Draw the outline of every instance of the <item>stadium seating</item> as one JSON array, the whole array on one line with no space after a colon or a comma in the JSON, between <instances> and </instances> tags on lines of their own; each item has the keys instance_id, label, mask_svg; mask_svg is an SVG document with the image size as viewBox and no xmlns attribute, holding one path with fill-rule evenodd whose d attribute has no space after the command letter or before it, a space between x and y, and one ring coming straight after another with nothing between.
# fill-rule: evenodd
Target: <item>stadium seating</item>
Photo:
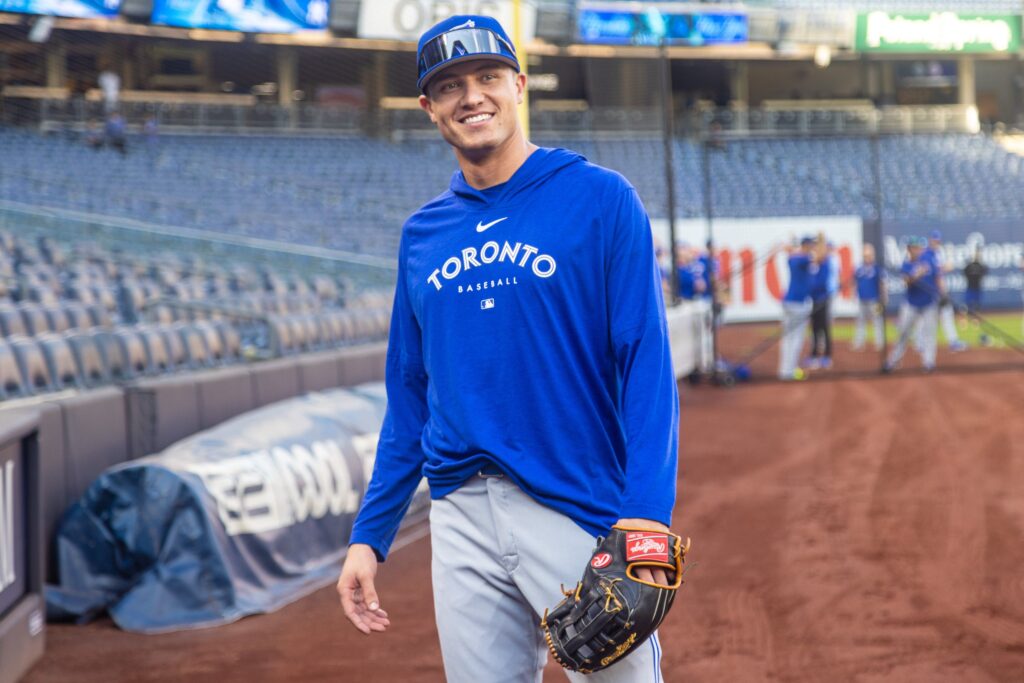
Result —
<instances>
[{"instance_id":1,"label":"stadium seating","mask_svg":"<svg viewBox=\"0 0 1024 683\"><path fill-rule=\"evenodd\" d=\"M389 302L390 293L362 294L343 299L345 288L324 274L299 275L244 261L204 265L184 248L181 253L110 249L95 241L66 241L66 232L59 240L38 229L16 228L14 233L0 231L0 268L9 274L3 282L9 287L0 293L0 401L60 390L87 390L113 383L138 382L146 378L240 364L255 360L353 344L363 340L345 332L342 322L349 316L363 320L371 339L382 339L387 329L370 323L380 318L380 302ZM276 326L288 332L284 343L276 342Z\"/></svg>"},{"instance_id":2,"label":"stadium seating","mask_svg":"<svg viewBox=\"0 0 1024 683\"><path fill-rule=\"evenodd\" d=\"M256 144L233 135L163 137L158 154L140 153L124 157L90 150L73 139L0 128L0 156L14 161L0 167L0 198L166 224L394 257L401 224L411 211L446 188L455 164L447 145L438 139L390 141L353 137L314 138L264 137ZM717 216L858 215L873 218L870 142L865 138L732 139L711 154L714 211ZM1006 218L1024 213L1023 161L985 136L949 134L885 137L880 146L884 218ZM622 138L540 138L540 144L573 148L593 161L622 172L635 185L653 217L666 215L661 139L623 133ZM217 273L202 284L181 268L161 267L126 279L118 285L122 312L130 322L158 290L184 301L199 300L211 290L242 289L237 282L254 277ZM701 149L689 140L675 142L677 212L680 217L701 217L704 212ZM56 263L72 256L48 245L34 249L41 261L32 272L27 299L52 304L60 282ZM298 284L279 273L256 273L257 287L271 296L299 299L327 295L338 284L323 280ZM74 270L70 297L87 304L106 280L91 265ZM277 313L297 311L282 301Z\"/></svg>"},{"instance_id":3,"label":"stadium seating","mask_svg":"<svg viewBox=\"0 0 1024 683\"><path fill-rule=\"evenodd\" d=\"M15 398L23 396L25 392L21 371L12 349L5 340L0 339L0 400L8 398Z\"/></svg>"},{"instance_id":4,"label":"stadium seating","mask_svg":"<svg viewBox=\"0 0 1024 683\"><path fill-rule=\"evenodd\" d=\"M27 393L36 393L50 391L53 387L45 357L35 339L27 337L16 336L8 338L8 343L17 362L21 375Z\"/></svg>"},{"instance_id":5,"label":"stadium seating","mask_svg":"<svg viewBox=\"0 0 1024 683\"><path fill-rule=\"evenodd\" d=\"M67 340L78 369L83 387L90 388L101 385L110 381L110 372L104 361L98 344L95 338L86 332L79 332L68 335Z\"/></svg>"},{"instance_id":6,"label":"stadium seating","mask_svg":"<svg viewBox=\"0 0 1024 683\"><path fill-rule=\"evenodd\" d=\"M70 346L66 338L56 333L49 333L35 337L36 343L43 355L48 373L51 379L51 387L56 390L82 388L85 384L75 360Z\"/></svg>"},{"instance_id":7,"label":"stadium seating","mask_svg":"<svg viewBox=\"0 0 1024 683\"><path fill-rule=\"evenodd\" d=\"M276 267L257 259L214 258L191 250L97 239L10 222L5 213L0 236L0 399L69 387L80 388L247 362L254 358L288 357L384 339L389 324L391 293L385 289L363 292L352 274ZM410 212L446 187L456 164L446 143L434 137L387 140L340 136L329 138L267 136L254 140L226 135L162 137L159 148L122 156L89 149L74 138L0 127L0 199L118 218L394 257L402 223ZM709 152L713 211L719 217L854 215L876 219L871 142L863 137L730 138ZM891 135L879 139L882 219L1017 219L1024 214L1024 160L983 135ZM628 133L629 116L623 113L623 134L539 138L539 144L572 148L593 161L622 172L636 188L654 218L668 214L660 138ZM676 212L681 219L704 216L703 149L681 138L674 143Z\"/></svg>"}]
</instances>

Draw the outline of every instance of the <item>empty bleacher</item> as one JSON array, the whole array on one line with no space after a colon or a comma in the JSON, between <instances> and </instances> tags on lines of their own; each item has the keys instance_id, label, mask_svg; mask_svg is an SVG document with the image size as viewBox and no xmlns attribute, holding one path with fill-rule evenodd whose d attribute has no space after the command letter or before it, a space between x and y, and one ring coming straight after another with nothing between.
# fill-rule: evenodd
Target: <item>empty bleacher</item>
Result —
<instances>
[{"instance_id":1,"label":"empty bleacher","mask_svg":"<svg viewBox=\"0 0 1024 683\"><path fill-rule=\"evenodd\" d=\"M387 290L349 291L348 284L319 274L303 275L253 266L241 259L230 263L208 263L187 253L163 254L144 251L110 251L94 241L62 243L29 229L0 232L0 342L0 401L68 390L78 390L177 373L210 370L254 361L375 341L386 337L390 294Z\"/></svg>"},{"instance_id":2,"label":"empty bleacher","mask_svg":"<svg viewBox=\"0 0 1024 683\"><path fill-rule=\"evenodd\" d=\"M394 258L402 221L417 207L446 188L456 163L449 148L439 139L374 140L360 137L294 138L275 136L171 136L162 138L157 149L139 148L124 158L111 151L88 149L75 138L0 128L0 199L161 224L330 248ZM864 137L829 137L757 138L731 138L711 154L712 200L715 216L859 215L874 219L871 141ZM983 135L885 135L879 143L883 219L1008 218L1024 214L1024 180L1022 158ZM573 148L593 161L621 172L636 186L653 217L668 215L660 138L624 135L620 137L540 137L539 144ZM701 148L689 140L675 141L677 216L701 217L705 211ZM86 306L105 295L95 287L104 275L100 265L76 263L74 298ZM146 274L152 282L185 300L198 298L189 283L169 282L173 270ZM29 282L28 298L45 304L48 272L23 272ZM210 286L221 291L230 286L233 275L228 271ZM9 278L0 262L0 284ZM277 291L275 283L263 283L269 291Z\"/></svg>"}]
</instances>

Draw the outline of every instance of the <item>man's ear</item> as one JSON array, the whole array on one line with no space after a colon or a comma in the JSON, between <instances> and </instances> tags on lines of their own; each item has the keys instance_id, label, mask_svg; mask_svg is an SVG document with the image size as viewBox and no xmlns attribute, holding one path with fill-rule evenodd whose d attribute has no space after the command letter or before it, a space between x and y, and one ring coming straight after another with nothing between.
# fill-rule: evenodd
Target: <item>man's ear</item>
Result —
<instances>
[{"instance_id":1,"label":"man's ear","mask_svg":"<svg viewBox=\"0 0 1024 683\"><path fill-rule=\"evenodd\" d=\"M524 94L527 82L527 74L519 72L515 74L516 82L516 98L517 104L522 104L524 99Z\"/></svg>"},{"instance_id":2,"label":"man's ear","mask_svg":"<svg viewBox=\"0 0 1024 683\"><path fill-rule=\"evenodd\" d=\"M433 123L437 123L432 107L432 103L428 97L424 95L420 95L418 99L419 104L422 109L427 113Z\"/></svg>"}]
</instances>

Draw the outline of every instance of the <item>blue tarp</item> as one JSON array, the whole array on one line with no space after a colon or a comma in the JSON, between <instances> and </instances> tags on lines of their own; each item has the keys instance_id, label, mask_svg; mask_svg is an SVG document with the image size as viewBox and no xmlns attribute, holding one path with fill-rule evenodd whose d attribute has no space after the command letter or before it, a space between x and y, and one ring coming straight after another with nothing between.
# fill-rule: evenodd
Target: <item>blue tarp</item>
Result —
<instances>
[{"instance_id":1,"label":"blue tarp","mask_svg":"<svg viewBox=\"0 0 1024 683\"><path fill-rule=\"evenodd\" d=\"M273 611L336 579L354 518L363 497L385 408L382 390L371 386L352 391L338 390L292 399L253 411L175 444L162 453L120 465L103 473L64 517L56 539L60 585L47 588L48 615L54 619L86 621L107 611L121 629L149 633L225 624L251 614ZM424 508L428 499L422 489L413 507Z\"/></svg>"}]
</instances>

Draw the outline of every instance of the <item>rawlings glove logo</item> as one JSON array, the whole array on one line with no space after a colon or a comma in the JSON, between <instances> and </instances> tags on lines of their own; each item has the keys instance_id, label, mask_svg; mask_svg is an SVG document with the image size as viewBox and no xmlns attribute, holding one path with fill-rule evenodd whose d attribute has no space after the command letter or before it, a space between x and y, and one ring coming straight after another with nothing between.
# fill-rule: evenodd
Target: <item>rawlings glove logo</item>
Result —
<instances>
[{"instance_id":1,"label":"rawlings glove logo","mask_svg":"<svg viewBox=\"0 0 1024 683\"><path fill-rule=\"evenodd\" d=\"M631 562L643 560L664 562L669 563L668 540L666 535L662 533L632 532L627 534L627 540L626 544L627 550L626 562Z\"/></svg>"}]
</instances>

